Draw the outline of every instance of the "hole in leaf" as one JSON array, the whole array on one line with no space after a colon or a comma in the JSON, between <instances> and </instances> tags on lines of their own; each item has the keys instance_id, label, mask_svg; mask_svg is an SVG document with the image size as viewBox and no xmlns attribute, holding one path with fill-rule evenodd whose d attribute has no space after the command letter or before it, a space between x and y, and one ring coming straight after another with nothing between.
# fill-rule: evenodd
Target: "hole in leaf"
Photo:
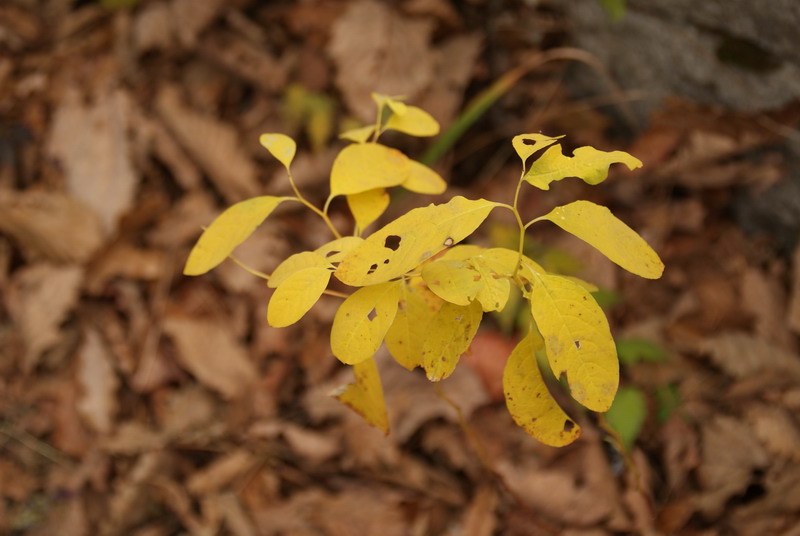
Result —
<instances>
[{"instance_id":1,"label":"hole in leaf","mask_svg":"<svg viewBox=\"0 0 800 536\"><path fill-rule=\"evenodd\" d=\"M579 340L575 340L574 343L576 348L579 350L581 349L581 342Z\"/></svg>"},{"instance_id":2,"label":"hole in leaf","mask_svg":"<svg viewBox=\"0 0 800 536\"><path fill-rule=\"evenodd\" d=\"M369 275L375 272L378 267L378 265L376 264L372 264L369 269L367 273L367 275Z\"/></svg>"},{"instance_id":3,"label":"hole in leaf","mask_svg":"<svg viewBox=\"0 0 800 536\"><path fill-rule=\"evenodd\" d=\"M563 431L568 433L569 432L574 429L575 425L575 423L569 420L568 420L564 422L564 424Z\"/></svg>"},{"instance_id":4,"label":"hole in leaf","mask_svg":"<svg viewBox=\"0 0 800 536\"><path fill-rule=\"evenodd\" d=\"M340 253L341 252L336 250L332 250L327 253L326 253L325 257L328 258Z\"/></svg>"},{"instance_id":5,"label":"hole in leaf","mask_svg":"<svg viewBox=\"0 0 800 536\"><path fill-rule=\"evenodd\" d=\"M454 244L454 240L450 237L449 237L447 238L446 238L443 244L445 247L449 247L453 245Z\"/></svg>"},{"instance_id":6,"label":"hole in leaf","mask_svg":"<svg viewBox=\"0 0 800 536\"><path fill-rule=\"evenodd\" d=\"M389 259L385 259L383 262L383 264L389 264L390 260Z\"/></svg>"},{"instance_id":7,"label":"hole in leaf","mask_svg":"<svg viewBox=\"0 0 800 536\"><path fill-rule=\"evenodd\" d=\"M400 310L404 310L406 305L406 304L405 300L402 299L398 301L398 309Z\"/></svg>"},{"instance_id":8,"label":"hole in leaf","mask_svg":"<svg viewBox=\"0 0 800 536\"><path fill-rule=\"evenodd\" d=\"M536 143L536 141L531 139L525 138L523 138L522 142L526 145L535 145Z\"/></svg>"},{"instance_id":9,"label":"hole in leaf","mask_svg":"<svg viewBox=\"0 0 800 536\"><path fill-rule=\"evenodd\" d=\"M384 247L396 251L399 247L401 241L401 237L396 235L388 235L385 240Z\"/></svg>"},{"instance_id":10,"label":"hole in leaf","mask_svg":"<svg viewBox=\"0 0 800 536\"><path fill-rule=\"evenodd\" d=\"M367 315L368 320L372 321L373 320L377 317L377 313L375 308L372 308Z\"/></svg>"}]
</instances>

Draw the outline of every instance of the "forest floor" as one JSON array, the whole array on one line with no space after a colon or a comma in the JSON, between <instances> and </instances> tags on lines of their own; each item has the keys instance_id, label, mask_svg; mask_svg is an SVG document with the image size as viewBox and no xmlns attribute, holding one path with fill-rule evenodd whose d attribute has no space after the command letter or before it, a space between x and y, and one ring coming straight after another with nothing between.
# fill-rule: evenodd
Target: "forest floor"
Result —
<instances>
[{"instance_id":1,"label":"forest floor","mask_svg":"<svg viewBox=\"0 0 800 536\"><path fill-rule=\"evenodd\" d=\"M800 122L797 106L758 116L671 99L641 126L626 120L626 99L600 85L596 96L571 98L564 80L572 62L548 62L523 77L435 165L455 194L510 202L520 170L509 139L526 131L565 136L565 145L627 150L645 163L634 173L613 168L608 181L592 188L572 178L545 191L524 190L521 207L531 217L578 198L601 202L648 240L667 266L660 281L638 279L552 226L535 227L533 255L546 267L597 283L619 346L626 399L614 418L633 445L626 453L596 416L571 408L585 432L577 442L561 450L541 445L513 423L505 407L500 382L504 362L518 335L505 319L489 319L454 375L441 383L442 395L421 373L405 371L382 352L378 356L392 430L386 437L328 394L352 375L330 353L328 335L338 298L326 296L302 321L288 328L270 328L264 317L271 289L231 262L202 277L183 277L182 266L200 232L222 209L249 196L289 193L285 172L258 143L259 133L284 132L300 141L293 170L300 188L317 204L326 199L329 168L342 143L335 134L372 117L371 91L400 95L432 113L447 130L472 97L546 47L568 45L568 25L556 11L519 2L496 14L484 2L452 3L448 0L264 2L246 0L50 1L17 0L0 5L0 535L287 535L717 535L738 534L800 536L800 250L781 250L770 235L747 236L733 217L732 202L788 179L786 134ZM236 253L243 261L268 274L287 255L327 242L326 227L307 210L279 210ZM492 216L477 237L485 245L515 244L513 223ZM385 140L418 158L432 142L396 136ZM395 196L389 215L446 198ZM333 203L333 223L343 229L352 225L344 202Z\"/></svg>"}]
</instances>

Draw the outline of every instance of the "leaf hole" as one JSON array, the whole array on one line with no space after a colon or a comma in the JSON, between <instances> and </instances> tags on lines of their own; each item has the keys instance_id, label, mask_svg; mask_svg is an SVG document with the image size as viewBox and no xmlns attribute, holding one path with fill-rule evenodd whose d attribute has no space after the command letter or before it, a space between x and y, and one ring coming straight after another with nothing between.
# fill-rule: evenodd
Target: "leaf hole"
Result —
<instances>
[{"instance_id":1,"label":"leaf hole","mask_svg":"<svg viewBox=\"0 0 800 536\"><path fill-rule=\"evenodd\" d=\"M390 260L391 259L385 259L383 262L384 265L389 264Z\"/></svg>"},{"instance_id":2,"label":"leaf hole","mask_svg":"<svg viewBox=\"0 0 800 536\"><path fill-rule=\"evenodd\" d=\"M367 273L367 275L370 275L375 272L378 267L378 265L376 264L372 264L369 269Z\"/></svg>"},{"instance_id":3,"label":"leaf hole","mask_svg":"<svg viewBox=\"0 0 800 536\"><path fill-rule=\"evenodd\" d=\"M336 250L332 250L325 254L326 259L327 258L329 258L340 253L341 252Z\"/></svg>"},{"instance_id":4,"label":"leaf hole","mask_svg":"<svg viewBox=\"0 0 800 536\"><path fill-rule=\"evenodd\" d=\"M445 247L449 247L453 245L454 244L454 240L450 237L449 237L447 238L446 238L443 244Z\"/></svg>"},{"instance_id":5,"label":"leaf hole","mask_svg":"<svg viewBox=\"0 0 800 536\"><path fill-rule=\"evenodd\" d=\"M579 340L575 340L574 342L576 349L580 350L581 348L581 342Z\"/></svg>"},{"instance_id":6,"label":"leaf hole","mask_svg":"<svg viewBox=\"0 0 800 536\"><path fill-rule=\"evenodd\" d=\"M563 428L563 431L568 433L569 432L573 430L575 426L575 423L569 420L565 420Z\"/></svg>"},{"instance_id":7,"label":"leaf hole","mask_svg":"<svg viewBox=\"0 0 800 536\"><path fill-rule=\"evenodd\" d=\"M372 321L373 320L377 317L377 313L375 308L373 307L369 312L367 315L368 320Z\"/></svg>"},{"instance_id":8,"label":"leaf hole","mask_svg":"<svg viewBox=\"0 0 800 536\"><path fill-rule=\"evenodd\" d=\"M400 247L401 237L396 235L390 235L386 237L384 244L384 248L385 247L394 251L395 251Z\"/></svg>"},{"instance_id":9,"label":"leaf hole","mask_svg":"<svg viewBox=\"0 0 800 536\"><path fill-rule=\"evenodd\" d=\"M523 138L522 143L526 145L535 145L536 143L536 141L531 139L525 138Z\"/></svg>"}]
</instances>

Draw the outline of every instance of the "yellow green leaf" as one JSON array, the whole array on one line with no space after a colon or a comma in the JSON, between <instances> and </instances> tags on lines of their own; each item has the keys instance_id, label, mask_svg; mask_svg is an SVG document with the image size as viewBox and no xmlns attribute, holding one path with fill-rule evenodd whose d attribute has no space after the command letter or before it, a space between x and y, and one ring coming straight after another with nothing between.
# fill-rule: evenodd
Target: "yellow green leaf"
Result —
<instances>
[{"instance_id":1,"label":"yellow green leaf","mask_svg":"<svg viewBox=\"0 0 800 536\"><path fill-rule=\"evenodd\" d=\"M340 134L338 138L360 143L365 143L373 134L375 130L375 126L373 125L366 126L348 130Z\"/></svg>"},{"instance_id":2,"label":"yellow green leaf","mask_svg":"<svg viewBox=\"0 0 800 536\"><path fill-rule=\"evenodd\" d=\"M296 145L293 139L283 134L271 133L273 134L262 134L259 139L261 145L265 148L288 169L296 153Z\"/></svg>"},{"instance_id":3,"label":"yellow green leaf","mask_svg":"<svg viewBox=\"0 0 800 536\"><path fill-rule=\"evenodd\" d=\"M338 239L336 239L316 249L315 252L322 256L330 263L338 263L342 258L363 241L362 237L350 236L345 236Z\"/></svg>"},{"instance_id":4,"label":"yellow green leaf","mask_svg":"<svg viewBox=\"0 0 800 536\"><path fill-rule=\"evenodd\" d=\"M577 177L592 185L598 184L606 179L610 165L614 163L623 163L632 170L642 166L642 162L624 151L616 151L610 152L600 151L589 146L581 147L574 150L574 156L570 157L563 155L560 143L546 150L541 157L533 162L524 177L527 182L543 190L549 190L549 183L569 177Z\"/></svg>"},{"instance_id":5,"label":"yellow green leaf","mask_svg":"<svg viewBox=\"0 0 800 536\"><path fill-rule=\"evenodd\" d=\"M470 235L486 218L497 203L482 199L469 200L457 195L447 203L414 209L375 232L341 261L335 273L338 279L347 285L362 286L383 282L401 276L446 248L454 245Z\"/></svg>"},{"instance_id":6,"label":"yellow green leaf","mask_svg":"<svg viewBox=\"0 0 800 536\"><path fill-rule=\"evenodd\" d=\"M421 275L431 291L445 301L458 305L467 305L473 300L480 289L484 284L479 273L467 261L446 259L441 259L424 264Z\"/></svg>"},{"instance_id":7,"label":"yellow green leaf","mask_svg":"<svg viewBox=\"0 0 800 536\"><path fill-rule=\"evenodd\" d=\"M444 192L447 186L445 181L434 170L423 164L409 159L410 167L410 172L408 178L400 185L406 189L417 193L426 194L439 194Z\"/></svg>"},{"instance_id":8,"label":"yellow green leaf","mask_svg":"<svg viewBox=\"0 0 800 536\"><path fill-rule=\"evenodd\" d=\"M313 251L306 251L293 254L278 265L270 277L267 284L269 288L276 288L291 275L301 270L314 267L330 269L332 268L329 261L324 256L317 252Z\"/></svg>"},{"instance_id":9,"label":"yellow green leaf","mask_svg":"<svg viewBox=\"0 0 800 536\"><path fill-rule=\"evenodd\" d=\"M524 166L529 157L536 152L553 144L564 136L549 137L538 133L524 134L515 136L512 140L512 144L516 152L521 159Z\"/></svg>"},{"instance_id":10,"label":"yellow green leaf","mask_svg":"<svg viewBox=\"0 0 800 536\"><path fill-rule=\"evenodd\" d=\"M400 114L405 113L407 105L401 101L406 97L396 96L390 96L374 92L370 95L380 110L385 106L387 106L391 109L393 113Z\"/></svg>"},{"instance_id":11,"label":"yellow green leaf","mask_svg":"<svg viewBox=\"0 0 800 536\"><path fill-rule=\"evenodd\" d=\"M363 230L381 216L388 206L390 202L390 197L385 188L378 188L355 194L346 195L347 202L356 222L358 229Z\"/></svg>"},{"instance_id":12,"label":"yellow green leaf","mask_svg":"<svg viewBox=\"0 0 800 536\"><path fill-rule=\"evenodd\" d=\"M548 220L596 248L612 261L628 271L645 278L656 279L662 275L664 266L658 255L638 234L611 213L608 208L586 201L580 200L557 208L536 220Z\"/></svg>"},{"instance_id":13,"label":"yellow green leaf","mask_svg":"<svg viewBox=\"0 0 800 536\"><path fill-rule=\"evenodd\" d=\"M347 298L340 306L334 318L330 341L333 354L341 361L347 364L356 364L373 356L381 344L387 331L392 323L397 312L400 282L388 282L359 289Z\"/></svg>"},{"instance_id":14,"label":"yellow green leaf","mask_svg":"<svg viewBox=\"0 0 800 536\"><path fill-rule=\"evenodd\" d=\"M334 161L331 172L331 196L355 194L378 188L383 188L399 185L407 179L410 171L410 161L402 152L376 143L350 144L340 152Z\"/></svg>"},{"instance_id":15,"label":"yellow green leaf","mask_svg":"<svg viewBox=\"0 0 800 536\"><path fill-rule=\"evenodd\" d=\"M332 396L348 406L364 418L367 423L381 430L386 434L390 432L382 385L374 358L370 358L353 366L355 382L347 385L333 392Z\"/></svg>"},{"instance_id":16,"label":"yellow green leaf","mask_svg":"<svg viewBox=\"0 0 800 536\"><path fill-rule=\"evenodd\" d=\"M481 305L484 312L503 310L508 300L510 292L510 282L508 278L503 276L504 268L496 263L480 255L472 258L468 261L479 275L482 283L475 297Z\"/></svg>"},{"instance_id":17,"label":"yellow green leaf","mask_svg":"<svg viewBox=\"0 0 800 536\"><path fill-rule=\"evenodd\" d=\"M425 291L422 287L401 283L397 312L393 322L386 334L385 339L386 346L393 358L402 366L409 370L421 365L423 345L430 326L430 321L443 303L438 297L434 296L435 301L431 299L431 293Z\"/></svg>"},{"instance_id":18,"label":"yellow green leaf","mask_svg":"<svg viewBox=\"0 0 800 536\"><path fill-rule=\"evenodd\" d=\"M510 355L503 372L503 386L507 407L514 421L530 435L542 443L557 447L569 444L576 440L581 434L580 428L559 406L547 387L536 360L536 351L543 347L543 341L535 331L531 331L514 349Z\"/></svg>"},{"instance_id":19,"label":"yellow green leaf","mask_svg":"<svg viewBox=\"0 0 800 536\"><path fill-rule=\"evenodd\" d=\"M249 237L253 232L279 204L288 198L282 197L262 196L253 198L234 204L219 215L204 231L190 253L183 271L184 275L202 275L218 265L228 257L236 247Z\"/></svg>"},{"instance_id":20,"label":"yellow green leaf","mask_svg":"<svg viewBox=\"0 0 800 536\"><path fill-rule=\"evenodd\" d=\"M544 340L548 361L553 372L558 377L565 375L573 398L589 409L600 412L607 411L613 401L619 381L619 367L615 345L605 315L592 296L579 285L561 276L538 274L528 270L527 274L534 280L530 300L532 316Z\"/></svg>"},{"instance_id":21,"label":"yellow green leaf","mask_svg":"<svg viewBox=\"0 0 800 536\"><path fill-rule=\"evenodd\" d=\"M295 323L316 303L326 288L331 276L331 271L323 267L311 267L294 272L283 280L277 287L268 304L267 318L269 326L278 327L285 327Z\"/></svg>"},{"instance_id":22,"label":"yellow green leaf","mask_svg":"<svg viewBox=\"0 0 800 536\"><path fill-rule=\"evenodd\" d=\"M386 124L386 128L419 137L426 137L438 135L440 127L438 123L430 114L415 106L408 105L404 105L406 109L403 113L399 113L392 108L393 113L388 120Z\"/></svg>"},{"instance_id":23,"label":"yellow green leaf","mask_svg":"<svg viewBox=\"0 0 800 536\"><path fill-rule=\"evenodd\" d=\"M451 303L445 302L430 321L422 352L422 365L426 372L427 378L431 381L439 381L448 377L454 370L462 354L467 351L481 321L482 313L480 304L476 301L467 306L459 306Z\"/></svg>"}]
</instances>

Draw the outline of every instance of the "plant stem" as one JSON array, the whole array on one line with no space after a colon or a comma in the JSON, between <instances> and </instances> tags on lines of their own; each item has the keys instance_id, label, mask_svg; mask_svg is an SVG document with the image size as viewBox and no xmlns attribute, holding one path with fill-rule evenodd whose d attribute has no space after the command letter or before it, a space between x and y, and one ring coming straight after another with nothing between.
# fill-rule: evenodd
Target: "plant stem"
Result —
<instances>
[{"instance_id":1,"label":"plant stem","mask_svg":"<svg viewBox=\"0 0 800 536\"><path fill-rule=\"evenodd\" d=\"M291 171L287 167L287 172L290 184L296 196L297 201L298 201L310 209L322 218L333 234L337 239L342 237L333 225L327 214L327 208L332 198L330 195L325 205L325 210L321 210L319 209L302 196L294 181Z\"/></svg>"},{"instance_id":2,"label":"plant stem","mask_svg":"<svg viewBox=\"0 0 800 536\"><path fill-rule=\"evenodd\" d=\"M229 255L229 258L242 268L251 274L255 276L269 281L271 275L265 273L257 270L232 255ZM350 295L344 293L328 289L323 291L323 294L346 299Z\"/></svg>"}]
</instances>

